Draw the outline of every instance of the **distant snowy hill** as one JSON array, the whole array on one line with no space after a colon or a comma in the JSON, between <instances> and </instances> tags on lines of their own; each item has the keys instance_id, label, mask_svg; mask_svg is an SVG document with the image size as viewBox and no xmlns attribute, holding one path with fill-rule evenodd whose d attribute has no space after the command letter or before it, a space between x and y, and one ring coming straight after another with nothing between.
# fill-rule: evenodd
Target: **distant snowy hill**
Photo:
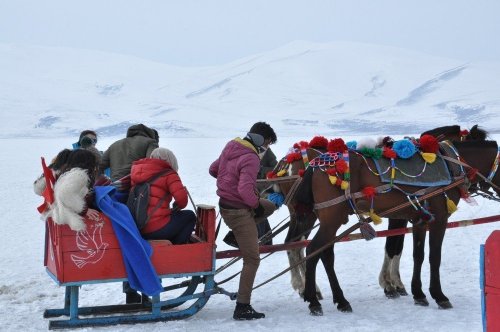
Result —
<instances>
[{"instance_id":1,"label":"distant snowy hill","mask_svg":"<svg viewBox=\"0 0 500 332\"><path fill-rule=\"evenodd\" d=\"M222 66L193 68L176 67L124 55L77 49L37 47L0 44L0 137L33 137L74 135L83 129L94 128L103 136L123 135L129 124L141 122L158 129L162 136L217 137L242 134L254 121L267 120L283 136L315 135L338 136L363 133L412 134L443 125L459 124L466 128L478 123L492 132L500 132L500 67L500 63L465 63L458 60L441 58L391 47L342 42L319 44L307 42L295 42L269 52L253 55Z\"/></svg>"}]
</instances>

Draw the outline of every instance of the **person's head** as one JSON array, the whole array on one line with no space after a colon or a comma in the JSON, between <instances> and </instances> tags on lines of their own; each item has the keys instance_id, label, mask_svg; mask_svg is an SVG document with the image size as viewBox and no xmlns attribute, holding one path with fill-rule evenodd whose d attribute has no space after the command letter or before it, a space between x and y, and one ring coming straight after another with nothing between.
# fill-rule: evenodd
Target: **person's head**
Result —
<instances>
[{"instance_id":1,"label":"person's head","mask_svg":"<svg viewBox=\"0 0 500 332\"><path fill-rule=\"evenodd\" d=\"M259 134L260 135L264 138L264 143L261 145L266 149L269 145L274 144L277 142L277 137L273 129L270 125L265 122L256 122L250 129L249 133Z\"/></svg>"},{"instance_id":2,"label":"person's head","mask_svg":"<svg viewBox=\"0 0 500 332\"><path fill-rule=\"evenodd\" d=\"M63 168L63 173L68 171L74 168L80 168L87 171L88 175L90 179L90 183L93 184L98 170L98 161L96 155L90 151L85 149L78 149L76 150L72 150L68 157L67 161Z\"/></svg>"},{"instance_id":3,"label":"person's head","mask_svg":"<svg viewBox=\"0 0 500 332\"><path fill-rule=\"evenodd\" d=\"M92 146L95 146L97 142L97 134L95 131L91 130L85 130L80 133L79 142L80 147L85 148Z\"/></svg>"},{"instance_id":4,"label":"person's head","mask_svg":"<svg viewBox=\"0 0 500 332\"><path fill-rule=\"evenodd\" d=\"M65 150L60 151L57 155L52 161L50 165L48 167L54 170L54 171L58 171L61 170L66 163L72 150L68 149L63 149Z\"/></svg>"},{"instance_id":5,"label":"person's head","mask_svg":"<svg viewBox=\"0 0 500 332\"><path fill-rule=\"evenodd\" d=\"M150 156L150 158L155 159L160 159L165 161L170 164L173 170L178 171L178 164L177 159L173 152L166 148L160 147L153 150Z\"/></svg>"}]
</instances>

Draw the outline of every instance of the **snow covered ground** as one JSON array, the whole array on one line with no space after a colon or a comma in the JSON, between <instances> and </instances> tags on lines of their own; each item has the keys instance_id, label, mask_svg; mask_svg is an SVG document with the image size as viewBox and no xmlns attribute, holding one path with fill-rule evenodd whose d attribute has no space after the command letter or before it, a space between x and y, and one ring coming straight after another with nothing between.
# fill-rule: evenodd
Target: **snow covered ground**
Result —
<instances>
[{"instance_id":1,"label":"snow covered ground","mask_svg":"<svg viewBox=\"0 0 500 332\"><path fill-rule=\"evenodd\" d=\"M234 304L224 295L212 296L205 307L197 314L187 320L149 324L116 326L103 328L86 328L81 331L213 331L333 331L464 331L482 331L479 277L479 247L493 230L500 228L498 222L483 225L448 230L444 241L441 277L444 292L450 299L454 307L450 310L439 310L426 291L431 306L425 308L415 306L411 296L387 300L378 284L378 274L383 258L384 238L367 242L363 240L338 244L336 248L336 270L345 294L355 312L348 314L340 313L334 307L326 276L322 267L318 264L318 283L325 298L323 302L324 317L309 316L307 306L291 288L288 274L256 290L252 301L256 309L266 313L266 319L241 323L232 319ZM1 198L0 210L3 239L1 244L0 287L0 331L35 331L46 330L48 321L42 317L44 309L62 307L64 289L57 286L44 270L43 259L44 225L36 211L41 199L32 192L32 181L41 173L40 156L50 158L63 148L71 146L75 138L66 136L55 138L1 138L0 170L1 178L0 194ZM218 155L227 140L231 140L234 130L218 132L215 138L198 138L194 137L172 138L161 134L160 144L173 150L178 157L181 177L191 193L195 202L216 205L215 182L208 174L208 166ZM83 286L80 292L83 305L124 302L119 282L102 285ZM472 207L462 202L451 220L460 220L500 214L500 204L477 198L478 206ZM263 261L257 275L257 284L288 267L286 254L281 251ZM402 277L409 291L412 268L411 237L407 236L401 267ZM279 142L273 148L277 156L283 156L293 143L311 137L298 135L294 137L279 136ZM119 136L99 139L98 147L103 150L116 139L124 137L123 132ZM273 226L286 217L286 211L283 207L270 219ZM426 259L423 270L424 292L428 287L428 264ZM237 265L215 278L219 280L240 269L241 265ZM236 291L238 278L224 285L227 290ZM221 237L217 240L219 250L230 249L221 241ZM230 128L232 123L228 121L218 126ZM275 242L280 243L285 238L283 233ZM387 227L385 222L376 230L382 230ZM227 230L223 224L221 231L222 236ZM217 261L218 266L225 261ZM358 138L350 136L344 139Z\"/></svg>"}]
</instances>

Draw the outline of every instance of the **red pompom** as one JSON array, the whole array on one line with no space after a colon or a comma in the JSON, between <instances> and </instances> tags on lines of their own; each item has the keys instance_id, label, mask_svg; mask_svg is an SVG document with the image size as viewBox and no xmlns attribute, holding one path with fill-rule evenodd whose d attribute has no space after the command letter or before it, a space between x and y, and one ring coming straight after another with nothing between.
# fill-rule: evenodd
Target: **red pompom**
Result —
<instances>
[{"instance_id":1,"label":"red pompom","mask_svg":"<svg viewBox=\"0 0 500 332\"><path fill-rule=\"evenodd\" d=\"M363 194L368 198L373 198L375 196L376 192L375 188L371 186L366 186L362 191Z\"/></svg>"},{"instance_id":2,"label":"red pompom","mask_svg":"<svg viewBox=\"0 0 500 332\"><path fill-rule=\"evenodd\" d=\"M328 144L327 150L330 152L338 152L342 153L347 150L347 147L343 139L339 138L335 139L332 139Z\"/></svg>"},{"instance_id":3,"label":"red pompom","mask_svg":"<svg viewBox=\"0 0 500 332\"><path fill-rule=\"evenodd\" d=\"M431 153L437 153L438 151L439 145L437 140L434 136L426 134L426 135L421 136L420 140L419 141L420 149L422 152Z\"/></svg>"},{"instance_id":4,"label":"red pompom","mask_svg":"<svg viewBox=\"0 0 500 332\"><path fill-rule=\"evenodd\" d=\"M299 149L299 150L303 147L307 148L308 146L308 142L304 141L301 141L296 143L293 146L294 149Z\"/></svg>"},{"instance_id":5,"label":"red pompom","mask_svg":"<svg viewBox=\"0 0 500 332\"><path fill-rule=\"evenodd\" d=\"M298 175L301 177L303 177L304 173L305 173L305 169L301 169L298 171Z\"/></svg>"},{"instance_id":6,"label":"red pompom","mask_svg":"<svg viewBox=\"0 0 500 332\"><path fill-rule=\"evenodd\" d=\"M294 153L290 153L286 156L286 160L289 165L295 161L303 159L300 152L296 152Z\"/></svg>"},{"instance_id":7,"label":"red pompom","mask_svg":"<svg viewBox=\"0 0 500 332\"><path fill-rule=\"evenodd\" d=\"M397 154L396 153L393 149L386 147L384 147L383 150L383 155L385 158L392 159L396 158Z\"/></svg>"},{"instance_id":8,"label":"red pompom","mask_svg":"<svg viewBox=\"0 0 500 332\"><path fill-rule=\"evenodd\" d=\"M270 172L267 172L266 177L268 179L276 178L277 176L277 174L272 171L268 171Z\"/></svg>"},{"instance_id":9,"label":"red pompom","mask_svg":"<svg viewBox=\"0 0 500 332\"><path fill-rule=\"evenodd\" d=\"M309 142L309 146L313 148L320 149L326 149L328 145L328 139L323 136L316 136Z\"/></svg>"},{"instance_id":10,"label":"red pompom","mask_svg":"<svg viewBox=\"0 0 500 332\"><path fill-rule=\"evenodd\" d=\"M469 135L469 131L466 129L460 131L460 136L463 136L461 137Z\"/></svg>"},{"instance_id":11,"label":"red pompom","mask_svg":"<svg viewBox=\"0 0 500 332\"><path fill-rule=\"evenodd\" d=\"M337 172L342 174L346 172L348 169L348 165L346 161L342 159L340 159L336 161L335 165Z\"/></svg>"},{"instance_id":12,"label":"red pompom","mask_svg":"<svg viewBox=\"0 0 500 332\"><path fill-rule=\"evenodd\" d=\"M336 176L336 174L337 172L335 167L333 167L328 169L327 168L326 173L331 176Z\"/></svg>"}]
</instances>

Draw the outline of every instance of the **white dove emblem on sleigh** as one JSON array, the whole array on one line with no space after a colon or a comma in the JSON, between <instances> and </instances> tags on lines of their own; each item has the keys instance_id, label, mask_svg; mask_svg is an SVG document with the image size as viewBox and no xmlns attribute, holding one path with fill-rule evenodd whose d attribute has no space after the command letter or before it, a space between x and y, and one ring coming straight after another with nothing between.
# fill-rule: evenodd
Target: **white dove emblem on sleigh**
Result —
<instances>
[{"instance_id":1,"label":"white dove emblem on sleigh","mask_svg":"<svg viewBox=\"0 0 500 332\"><path fill-rule=\"evenodd\" d=\"M87 255L82 256L71 254L71 258L77 267L81 269L88 263L95 264L100 261L103 257L106 249L110 244L103 242L101 233L103 228L104 224L103 222L97 222L90 225L87 225L87 229L83 231L78 231L76 237L76 244L79 249Z\"/></svg>"}]
</instances>

